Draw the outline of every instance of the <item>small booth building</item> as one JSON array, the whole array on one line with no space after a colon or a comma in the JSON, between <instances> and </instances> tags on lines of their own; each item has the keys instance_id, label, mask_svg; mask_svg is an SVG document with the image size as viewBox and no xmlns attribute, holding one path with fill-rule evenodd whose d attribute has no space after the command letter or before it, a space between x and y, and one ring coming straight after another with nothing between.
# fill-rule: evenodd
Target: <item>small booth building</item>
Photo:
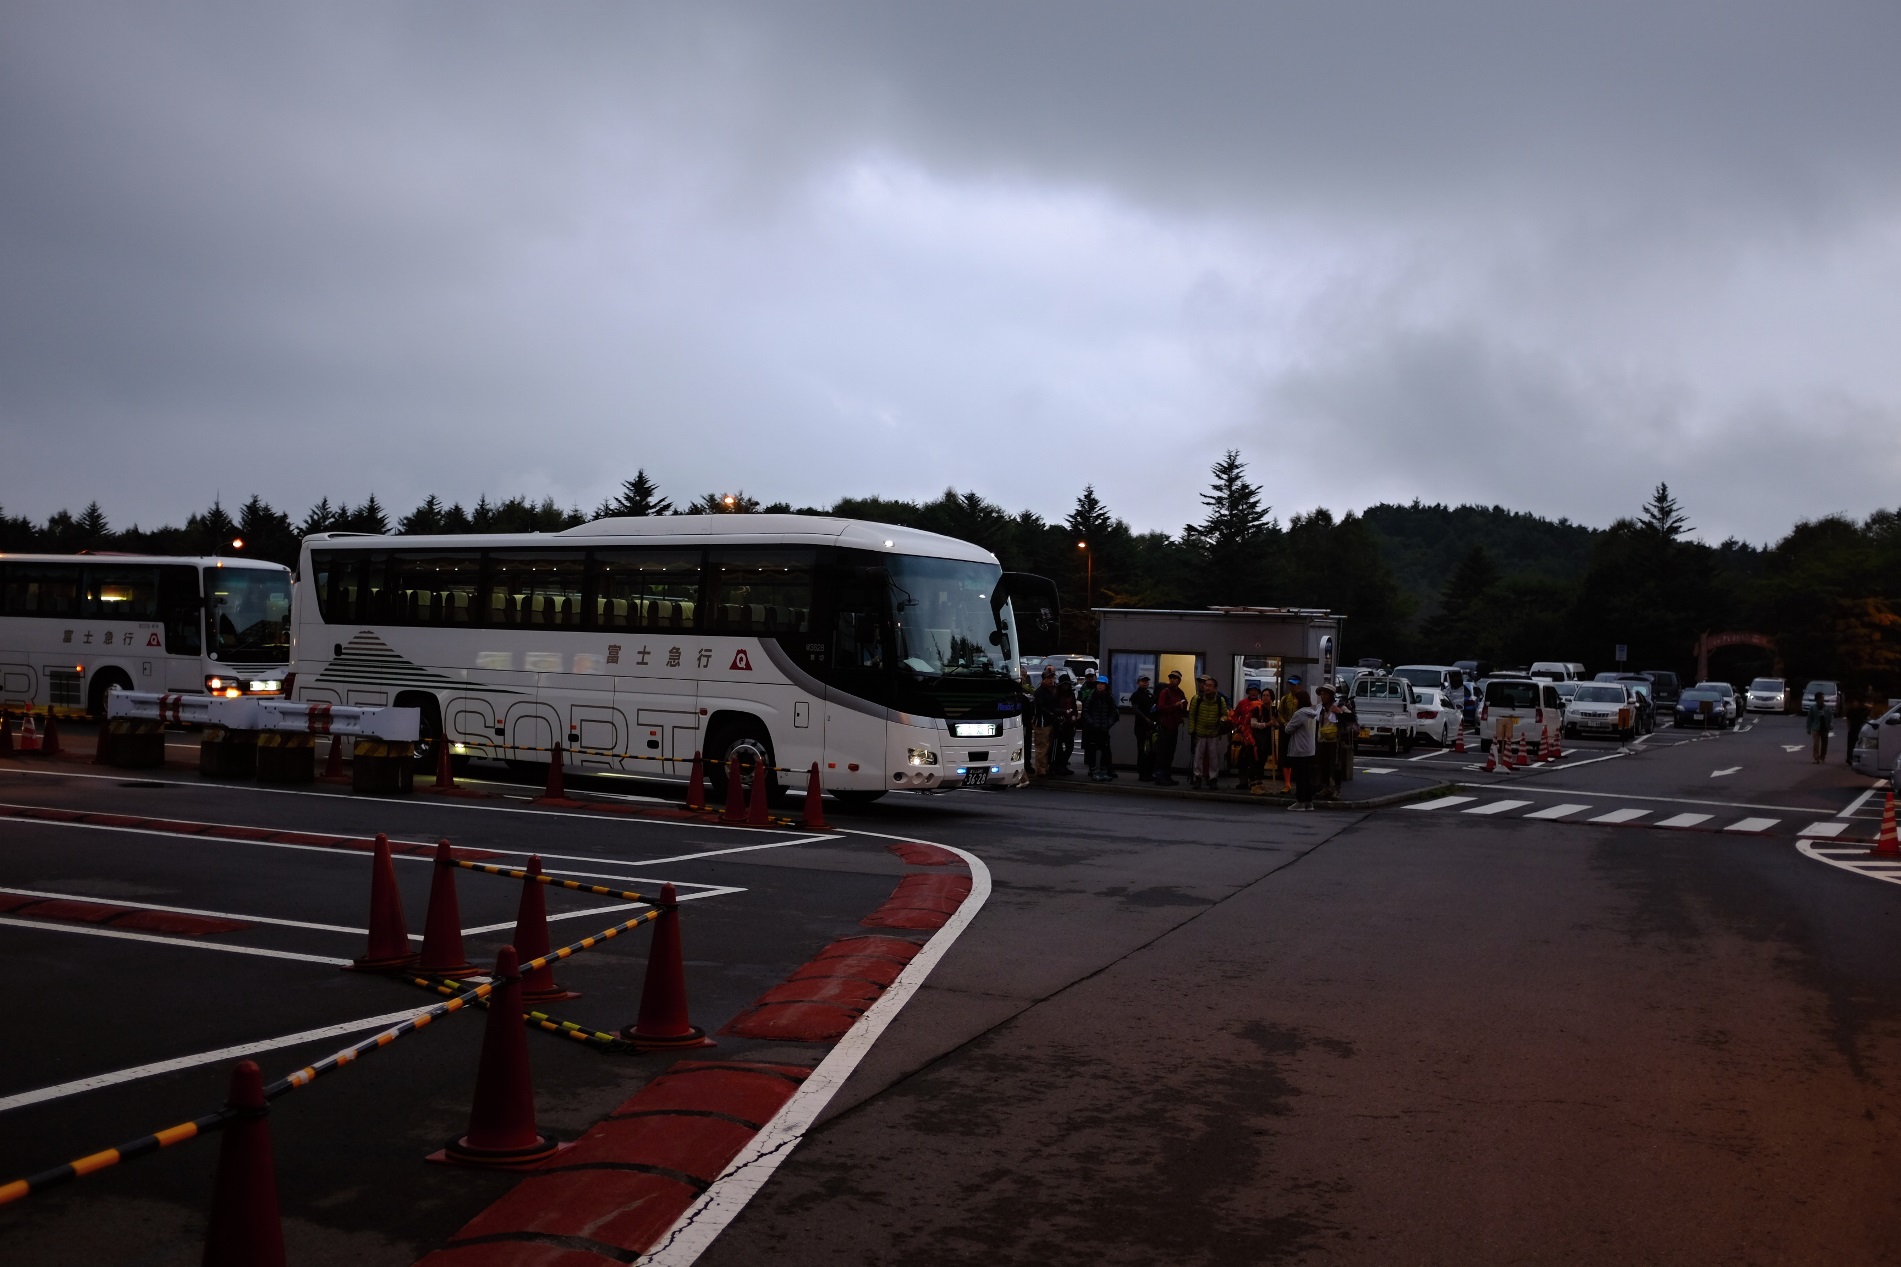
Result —
<instances>
[{"instance_id":1,"label":"small booth building","mask_svg":"<svg viewBox=\"0 0 1901 1267\"><path fill-rule=\"evenodd\" d=\"M1299 677L1308 688L1333 682L1344 617L1323 610L1262 607L1219 607L1193 610L1096 608L1100 632L1099 657L1119 704L1125 709L1139 677L1146 675L1158 690L1171 671L1181 671L1184 691L1192 695L1199 677L1212 675L1230 704L1244 696L1247 685L1254 682L1278 695L1288 677ZM1112 731L1112 759L1118 767L1135 765L1134 727L1126 719Z\"/></svg>"}]
</instances>

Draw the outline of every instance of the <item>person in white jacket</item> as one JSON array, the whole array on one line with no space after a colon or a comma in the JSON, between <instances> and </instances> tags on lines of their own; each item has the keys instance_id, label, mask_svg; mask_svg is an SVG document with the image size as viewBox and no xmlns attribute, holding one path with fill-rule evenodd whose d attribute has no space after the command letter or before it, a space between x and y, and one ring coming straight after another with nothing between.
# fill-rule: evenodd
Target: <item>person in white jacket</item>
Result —
<instances>
[{"instance_id":1,"label":"person in white jacket","mask_svg":"<svg viewBox=\"0 0 1901 1267\"><path fill-rule=\"evenodd\" d=\"M1293 810L1312 811L1315 790L1314 767L1316 748L1316 729L1319 713L1305 687L1296 687L1293 692L1296 707L1285 726L1284 756L1292 769L1295 801L1288 807Z\"/></svg>"}]
</instances>

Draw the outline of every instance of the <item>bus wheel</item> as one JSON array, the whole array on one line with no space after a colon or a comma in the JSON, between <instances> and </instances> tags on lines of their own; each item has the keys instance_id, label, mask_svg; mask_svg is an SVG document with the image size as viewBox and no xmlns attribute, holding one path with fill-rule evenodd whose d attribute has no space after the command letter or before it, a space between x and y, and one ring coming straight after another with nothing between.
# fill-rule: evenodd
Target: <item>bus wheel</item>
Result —
<instances>
[{"instance_id":1,"label":"bus wheel","mask_svg":"<svg viewBox=\"0 0 1901 1267\"><path fill-rule=\"evenodd\" d=\"M115 686L125 690L132 689L132 682L122 671L115 668L106 668L95 675L89 689L88 702L89 713L95 721L103 723L106 719L107 693Z\"/></svg>"},{"instance_id":2,"label":"bus wheel","mask_svg":"<svg viewBox=\"0 0 1901 1267\"><path fill-rule=\"evenodd\" d=\"M445 740L439 700L432 694L411 692L398 694L393 707L416 707L419 711L418 739L413 754L414 767L419 773L433 774L437 766L437 747ZM451 756L451 769L458 774L466 770L471 760L467 755Z\"/></svg>"},{"instance_id":3,"label":"bus wheel","mask_svg":"<svg viewBox=\"0 0 1901 1267\"><path fill-rule=\"evenodd\" d=\"M709 795L722 804L726 801L728 773L735 757L739 762L742 789L749 803L756 771L766 771L768 804L779 805L786 803L786 795L782 782L772 771L774 763L769 735L762 724L751 718L724 723L708 746L711 753L719 754L717 764L708 769Z\"/></svg>"}]
</instances>

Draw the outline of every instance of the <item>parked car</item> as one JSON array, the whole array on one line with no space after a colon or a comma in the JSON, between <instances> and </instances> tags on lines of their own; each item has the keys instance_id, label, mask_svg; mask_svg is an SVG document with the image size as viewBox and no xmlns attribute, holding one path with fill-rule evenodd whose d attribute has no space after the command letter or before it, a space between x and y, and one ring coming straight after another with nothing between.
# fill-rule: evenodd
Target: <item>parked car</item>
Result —
<instances>
[{"instance_id":1,"label":"parked car","mask_svg":"<svg viewBox=\"0 0 1901 1267\"><path fill-rule=\"evenodd\" d=\"M1801 708L1805 715L1813 709L1815 697L1818 693L1823 695L1825 704L1831 711L1839 715L1840 709L1840 695L1838 683L1830 680L1811 681L1804 689L1801 698Z\"/></svg>"},{"instance_id":2,"label":"parked car","mask_svg":"<svg viewBox=\"0 0 1901 1267\"><path fill-rule=\"evenodd\" d=\"M1723 701L1728 724L1732 725L1738 721L1741 715L1741 698L1733 686L1725 682L1705 681L1697 684L1697 690L1707 689L1717 692Z\"/></svg>"},{"instance_id":3,"label":"parked car","mask_svg":"<svg viewBox=\"0 0 1901 1267\"><path fill-rule=\"evenodd\" d=\"M1657 706L1661 709L1674 706L1680 694L1681 687L1677 674L1671 671L1661 670L1644 670L1643 675L1650 678L1654 684L1653 698Z\"/></svg>"},{"instance_id":4,"label":"parked car","mask_svg":"<svg viewBox=\"0 0 1901 1267\"><path fill-rule=\"evenodd\" d=\"M1531 664L1529 672L1531 676L1554 681L1571 681L1580 680L1584 675L1584 665L1573 662L1563 662L1542 661Z\"/></svg>"},{"instance_id":5,"label":"parked car","mask_svg":"<svg viewBox=\"0 0 1901 1267\"><path fill-rule=\"evenodd\" d=\"M1859 735L1850 737L1852 767L1860 774L1873 779L1887 778L1893 780L1901 775L1901 705L1894 705L1884 714L1863 726Z\"/></svg>"},{"instance_id":6,"label":"parked car","mask_svg":"<svg viewBox=\"0 0 1901 1267\"><path fill-rule=\"evenodd\" d=\"M1734 724L1723 697L1718 691L1700 685L1681 692L1674 713L1674 723L1677 727L1728 728Z\"/></svg>"},{"instance_id":7,"label":"parked car","mask_svg":"<svg viewBox=\"0 0 1901 1267\"><path fill-rule=\"evenodd\" d=\"M1411 684L1396 676L1368 673L1357 678L1353 684L1352 699L1359 726L1356 744L1387 744L1395 754L1411 750L1417 738L1416 699Z\"/></svg>"},{"instance_id":8,"label":"parked car","mask_svg":"<svg viewBox=\"0 0 1901 1267\"><path fill-rule=\"evenodd\" d=\"M1462 670L1452 666L1440 665L1403 665L1392 669L1392 675L1403 678L1417 689L1431 688L1440 692L1444 705L1461 711L1467 690L1467 681Z\"/></svg>"},{"instance_id":9,"label":"parked car","mask_svg":"<svg viewBox=\"0 0 1901 1267\"><path fill-rule=\"evenodd\" d=\"M1594 682L1580 684L1565 713L1566 735L1575 737L1590 734L1611 734L1626 743L1637 734L1640 723L1635 693L1627 684L1617 682L1603 683Z\"/></svg>"},{"instance_id":10,"label":"parked car","mask_svg":"<svg viewBox=\"0 0 1901 1267\"><path fill-rule=\"evenodd\" d=\"M1463 725L1463 716L1459 709L1449 705L1444 692L1435 687L1415 688L1417 737L1434 743L1441 747L1450 747Z\"/></svg>"},{"instance_id":11,"label":"parked car","mask_svg":"<svg viewBox=\"0 0 1901 1267\"><path fill-rule=\"evenodd\" d=\"M1561 698L1566 702L1567 710L1581 688L1588 684L1573 680L1559 681L1552 684Z\"/></svg>"},{"instance_id":12,"label":"parked car","mask_svg":"<svg viewBox=\"0 0 1901 1267\"><path fill-rule=\"evenodd\" d=\"M1528 743L1540 742L1546 731L1561 733L1564 723L1565 705L1552 683L1525 677L1495 676L1486 682L1480 717L1481 751L1489 751L1495 737L1511 743L1522 737Z\"/></svg>"},{"instance_id":13,"label":"parked car","mask_svg":"<svg viewBox=\"0 0 1901 1267\"><path fill-rule=\"evenodd\" d=\"M1789 689L1786 680L1779 678L1757 678L1750 683L1745 694L1745 711L1754 712L1782 713L1788 711Z\"/></svg>"}]
</instances>

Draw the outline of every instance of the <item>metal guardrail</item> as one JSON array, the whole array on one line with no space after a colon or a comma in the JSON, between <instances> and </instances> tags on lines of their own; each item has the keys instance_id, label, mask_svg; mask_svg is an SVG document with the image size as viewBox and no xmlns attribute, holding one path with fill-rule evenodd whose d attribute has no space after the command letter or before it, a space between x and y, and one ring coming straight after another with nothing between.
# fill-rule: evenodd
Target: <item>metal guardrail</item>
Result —
<instances>
[{"instance_id":1,"label":"metal guardrail","mask_svg":"<svg viewBox=\"0 0 1901 1267\"><path fill-rule=\"evenodd\" d=\"M231 698L199 694L170 694L116 690L107 694L108 719L131 719L221 727L228 730L335 735L415 744L420 738L420 710L413 707L376 707L307 703L252 697Z\"/></svg>"}]
</instances>

